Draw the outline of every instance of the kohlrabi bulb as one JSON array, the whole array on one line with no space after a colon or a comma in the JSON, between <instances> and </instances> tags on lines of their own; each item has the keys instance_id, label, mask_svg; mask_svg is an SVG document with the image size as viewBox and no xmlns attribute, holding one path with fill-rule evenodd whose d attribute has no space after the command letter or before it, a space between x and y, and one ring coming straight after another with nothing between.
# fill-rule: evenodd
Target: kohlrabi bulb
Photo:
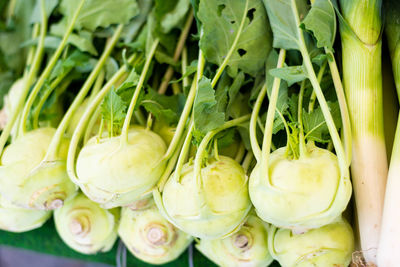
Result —
<instances>
[{"instance_id":1,"label":"kohlrabi bulb","mask_svg":"<svg viewBox=\"0 0 400 267\"><path fill-rule=\"evenodd\" d=\"M354 241L353 232L350 225L344 220L340 218L334 222L319 228L310 230L304 233L298 234L292 233L291 229L282 229L272 228L269 234L269 245L270 251L274 258L280 263L282 267L300 267L329 266L345 267L349 266L354 248Z\"/></svg>"},{"instance_id":2,"label":"kohlrabi bulb","mask_svg":"<svg viewBox=\"0 0 400 267\"><path fill-rule=\"evenodd\" d=\"M145 262L152 264L164 264L174 260L180 256L186 249L193 239L192 237L178 229L165 219L160 213L158 209L155 205L152 199L147 199L149 205L143 205L142 200L140 205L133 205L139 209L133 210L132 206L123 208L121 214L121 219L118 231L120 237L126 246L133 255Z\"/></svg>"},{"instance_id":3,"label":"kohlrabi bulb","mask_svg":"<svg viewBox=\"0 0 400 267\"><path fill-rule=\"evenodd\" d=\"M90 199L101 204L105 208L109 208L128 205L139 199L145 194L151 191L161 176L165 168L165 163L162 159L166 149L166 144L158 135L151 131L134 125L129 131L127 144L121 142L121 136L99 139L95 136L87 142L80 152L77 160L76 167L78 183L82 190Z\"/></svg>"},{"instance_id":4,"label":"kohlrabi bulb","mask_svg":"<svg viewBox=\"0 0 400 267\"><path fill-rule=\"evenodd\" d=\"M0 168L0 194L5 198L15 205L24 208L33 209L52 210L61 206L67 198L74 195L77 188L70 180L66 171L65 161L67 154L68 140L63 139L60 145L59 154L60 160L52 161L43 161L51 140L55 132L55 128L38 128L27 133L17 139L5 148L1 159L2 165Z\"/></svg>"},{"instance_id":5,"label":"kohlrabi bulb","mask_svg":"<svg viewBox=\"0 0 400 267\"><path fill-rule=\"evenodd\" d=\"M0 229L3 230L13 232L24 232L41 227L51 216L51 211L24 209L11 204L10 202L5 199L0 197Z\"/></svg>"},{"instance_id":6,"label":"kohlrabi bulb","mask_svg":"<svg viewBox=\"0 0 400 267\"><path fill-rule=\"evenodd\" d=\"M343 178L341 175L336 155L325 149L319 148L313 145L307 145L307 155L301 156L297 159L289 159L286 154L286 147L280 148L270 154L269 161L269 165L264 171L259 162L251 173L249 185L249 193L257 213L260 218L279 227L293 229L300 232L308 229L317 228L333 221L344 211L351 196L351 183L349 179L349 174L347 169Z\"/></svg>"},{"instance_id":7,"label":"kohlrabi bulb","mask_svg":"<svg viewBox=\"0 0 400 267\"><path fill-rule=\"evenodd\" d=\"M80 193L73 198L66 201L63 207L56 210L54 214L55 225L58 233L64 242L75 251L86 254L94 254L98 252L105 252L111 249L117 238L117 230L119 218L119 209L104 210L98 204L91 201L84 194Z\"/></svg>"},{"instance_id":8,"label":"kohlrabi bulb","mask_svg":"<svg viewBox=\"0 0 400 267\"><path fill-rule=\"evenodd\" d=\"M196 247L198 250L219 266L228 267L267 267L273 260L273 259L268 250L268 231L269 225L261 220L254 214L250 214L250 215L239 231L228 237L222 239L206 240L200 240Z\"/></svg>"},{"instance_id":9,"label":"kohlrabi bulb","mask_svg":"<svg viewBox=\"0 0 400 267\"><path fill-rule=\"evenodd\" d=\"M202 168L200 177L196 177L193 165L189 164L184 164L179 181L174 178L174 173L166 184L162 196L162 205L169 220L174 223L177 227L193 236L206 239L213 239L226 237L238 230L244 221L251 206L251 204L248 194L247 176L242 166L232 159L221 155L218 160L208 162L207 166Z\"/></svg>"}]
</instances>

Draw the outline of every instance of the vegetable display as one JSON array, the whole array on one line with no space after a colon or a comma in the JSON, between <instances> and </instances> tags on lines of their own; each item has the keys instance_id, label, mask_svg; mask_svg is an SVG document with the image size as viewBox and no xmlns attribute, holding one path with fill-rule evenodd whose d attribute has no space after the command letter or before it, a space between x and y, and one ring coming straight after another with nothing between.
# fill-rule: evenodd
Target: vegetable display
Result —
<instances>
[{"instance_id":1,"label":"vegetable display","mask_svg":"<svg viewBox=\"0 0 400 267\"><path fill-rule=\"evenodd\" d=\"M135 0L5 0L0 6L0 230L19 233L39 228L54 214L54 226L61 240L74 251L87 255L113 252L118 267L125 267L130 258L138 265L196 266L198 260L220 266L376 266L393 267L399 263L400 236L397 209L399 198L399 123L395 133L386 110L384 100L400 88L399 56L400 4L393 0L384 3L380 0ZM383 86L386 79L395 86ZM388 108L397 112L398 105Z\"/></svg>"}]
</instances>

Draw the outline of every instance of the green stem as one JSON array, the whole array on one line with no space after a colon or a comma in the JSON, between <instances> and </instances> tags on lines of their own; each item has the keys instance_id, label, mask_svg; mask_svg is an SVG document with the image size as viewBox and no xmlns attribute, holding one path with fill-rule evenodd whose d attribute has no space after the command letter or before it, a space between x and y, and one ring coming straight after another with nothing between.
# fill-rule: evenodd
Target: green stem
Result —
<instances>
[{"instance_id":1,"label":"green stem","mask_svg":"<svg viewBox=\"0 0 400 267\"><path fill-rule=\"evenodd\" d=\"M185 139L181 139L178 145L178 149L175 150L172 156L168 162L165 170L157 184L157 187L160 192L162 192L165 184L170 176L177 162ZM189 146L190 148L190 144L189 142Z\"/></svg>"},{"instance_id":2,"label":"green stem","mask_svg":"<svg viewBox=\"0 0 400 267\"><path fill-rule=\"evenodd\" d=\"M253 159L253 153L250 151L248 151L242 164L242 166L246 173L247 173Z\"/></svg>"},{"instance_id":3,"label":"green stem","mask_svg":"<svg viewBox=\"0 0 400 267\"><path fill-rule=\"evenodd\" d=\"M197 90L198 81L199 73L202 74L204 69L205 63L205 59L201 50L199 52L198 64L197 69L197 73L194 78L183 110L176 129L175 133L167 150L164 156L164 160L168 160L171 156L179 142L182 136L182 134L185 128L186 123L192 109Z\"/></svg>"},{"instance_id":4,"label":"green stem","mask_svg":"<svg viewBox=\"0 0 400 267\"><path fill-rule=\"evenodd\" d=\"M174 52L173 59L174 62L178 62L179 59L181 55L186 41L193 21L194 16L192 10L190 10L190 11L183 28L180 35L177 45ZM161 83L159 87L158 92L163 95L166 91L174 72L174 68L170 65L165 73Z\"/></svg>"},{"instance_id":5,"label":"green stem","mask_svg":"<svg viewBox=\"0 0 400 267\"><path fill-rule=\"evenodd\" d=\"M309 113L313 111L315 104L316 98L316 94L314 90L313 90L311 95L309 103L308 110ZM320 83L323 77L324 72L327 64L328 63L324 62L321 67L318 73L318 82Z\"/></svg>"},{"instance_id":6,"label":"green stem","mask_svg":"<svg viewBox=\"0 0 400 267\"><path fill-rule=\"evenodd\" d=\"M343 140L345 153L348 166L350 166L352 155L352 138L350 117L345 96L343 85L341 79L335 59L331 51L325 48L325 52L330 56L328 60L329 65L331 72L332 77L340 109L342 122L343 126Z\"/></svg>"},{"instance_id":7,"label":"green stem","mask_svg":"<svg viewBox=\"0 0 400 267\"><path fill-rule=\"evenodd\" d=\"M245 115L236 119L231 120L226 122L221 126L213 130L208 132L202 140L197 150L194 162L194 171L196 179L200 179L202 164L203 158L207 147L212 138L218 133L224 130L238 125L250 119L251 115L249 114L250 115Z\"/></svg>"},{"instance_id":8,"label":"green stem","mask_svg":"<svg viewBox=\"0 0 400 267\"><path fill-rule=\"evenodd\" d=\"M215 139L213 143L213 153L216 160L219 161L218 146L218 139Z\"/></svg>"},{"instance_id":9,"label":"green stem","mask_svg":"<svg viewBox=\"0 0 400 267\"><path fill-rule=\"evenodd\" d=\"M134 94L132 98L126 115L121 133L121 144L127 144L128 142L128 134L131 118L133 113L143 85L152 60L159 42L157 38L153 43L151 47L141 74L137 85Z\"/></svg>"},{"instance_id":10,"label":"green stem","mask_svg":"<svg viewBox=\"0 0 400 267\"><path fill-rule=\"evenodd\" d=\"M44 42L46 34L47 26L47 18L45 13L41 11L41 19L40 34L38 44L33 59L28 55L28 63L23 76L24 83L21 95L17 102L16 107L14 111L11 115L6 125L1 134L0 139L0 155L3 153L5 145L10 135L12 129L16 121L19 116L25 100L30 88L34 81L36 77L41 64L44 52ZM34 38L37 32L38 24L35 24L33 34ZM18 132L17 138L20 133L18 128L17 130ZM21 121L21 117L18 119Z\"/></svg>"},{"instance_id":11,"label":"green stem","mask_svg":"<svg viewBox=\"0 0 400 267\"><path fill-rule=\"evenodd\" d=\"M92 71L77 95L57 128L56 132L53 137L50 144L45 157L44 160L55 160L57 157L58 149L69 123L73 117L76 111L79 107L83 101L96 79L99 74L102 70L107 60L119 38L123 28L123 24L120 24L115 31L111 39L100 58L95 67Z\"/></svg>"},{"instance_id":12,"label":"green stem","mask_svg":"<svg viewBox=\"0 0 400 267\"><path fill-rule=\"evenodd\" d=\"M76 153L79 143L84 132L86 126L92 115L100 104L108 92L113 88L114 84L120 80L122 76L127 73L127 67L125 63L112 77L103 87L96 96L86 109L75 130L71 138L71 139L68 151L67 164L67 171L70 178L74 183L79 184L77 176L75 170L75 163ZM130 65L136 58L136 54L134 54L127 60Z\"/></svg>"},{"instance_id":13,"label":"green stem","mask_svg":"<svg viewBox=\"0 0 400 267\"><path fill-rule=\"evenodd\" d=\"M21 116L20 129L20 134L24 134L28 131L26 129L26 124L30 110L36 97L46 80L50 75L52 70L57 62L64 48L73 29L78 16L83 5L86 0L81 0L65 33L61 42L44 70L38 80L31 92L25 105ZM42 1L42 13L45 13L44 0L40 0Z\"/></svg>"},{"instance_id":14,"label":"green stem","mask_svg":"<svg viewBox=\"0 0 400 267\"><path fill-rule=\"evenodd\" d=\"M92 90L91 91L89 98L89 103L93 100L100 90L101 89L104 82L105 77L105 73L104 69L101 69L97 77L94 85Z\"/></svg>"},{"instance_id":15,"label":"green stem","mask_svg":"<svg viewBox=\"0 0 400 267\"><path fill-rule=\"evenodd\" d=\"M272 137L273 124L275 116L276 106L279 94L280 85L281 79L276 77L275 77L273 82L271 94L268 108L267 112L267 116L265 124L265 132L262 145L261 168L262 173L267 173L266 171L268 167L268 162L271 149ZM280 49L277 65L277 68L282 68L285 60L286 54L286 50ZM287 138L289 141L290 132ZM282 120L285 121L283 117L282 115ZM278 114L283 115L279 112Z\"/></svg>"},{"instance_id":16,"label":"green stem","mask_svg":"<svg viewBox=\"0 0 400 267\"><path fill-rule=\"evenodd\" d=\"M16 4L17 1L15 0L10 0L9 5L8 3L7 14L7 24L8 24L12 21L12 17L14 16Z\"/></svg>"},{"instance_id":17,"label":"green stem","mask_svg":"<svg viewBox=\"0 0 400 267\"><path fill-rule=\"evenodd\" d=\"M188 132L184 140L183 146L179 154L179 156L175 169L173 179L176 181L180 182L181 171L184 164L188 155L191 143L193 131L194 129L194 124L193 115L189 124Z\"/></svg>"},{"instance_id":18,"label":"green stem","mask_svg":"<svg viewBox=\"0 0 400 267\"><path fill-rule=\"evenodd\" d=\"M261 159L262 152L257 139L257 121L259 117L259 114L261 107L263 101L267 92L267 86L265 82L264 85L261 89L258 95L251 114L250 124L249 129L250 141L252 149L252 150L257 161L260 161ZM263 127L262 130L264 132Z\"/></svg>"},{"instance_id":19,"label":"green stem","mask_svg":"<svg viewBox=\"0 0 400 267\"><path fill-rule=\"evenodd\" d=\"M238 150L236 154L235 161L239 162L239 163L241 162L246 151L245 146L243 142L240 142L240 145Z\"/></svg>"},{"instance_id":20,"label":"green stem","mask_svg":"<svg viewBox=\"0 0 400 267\"><path fill-rule=\"evenodd\" d=\"M39 117L43 107L46 101L51 94L56 88L63 80L69 73L71 71L66 71L68 72L64 72L61 76L59 76L51 83L49 87L51 87L46 91L45 91L44 95L40 97L39 103L36 106L32 116L33 118L33 125L34 129L38 128L39 126Z\"/></svg>"},{"instance_id":21,"label":"green stem","mask_svg":"<svg viewBox=\"0 0 400 267\"><path fill-rule=\"evenodd\" d=\"M182 84L184 89L189 85L189 81L187 76L184 74L186 74L186 71L188 63L188 55L187 48L188 47L184 46L182 52L182 61L181 59L182 65L182 75L185 75L182 81Z\"/></svg>"},{"instance_id":22,"label":"green stem","mask_svg":"<svg viewBox=\"0 0 400 267\"><path fill-rule=\"evenodd\" d=\"M301 84L300 89L298 103L298 113L299 133L299 141L300 155L301 157L305 157L308 155L305 141L304 132L303 122L302 117L303 105L303 101L305 86L305 80L303 80Z\"/></svg>"},{"instance_id":23,"label":"green stem","mask_svg":"<svg viewBox=\"0 0 400 267\"><path fill-rule=\"evenodd\" d=\"M248 8L249 0L246 0L244 11L242 17L241 22L234 40L229 51L228 52L224 60L218 69L211 83L212 87L214 87L219 79L228 63L228 62L232 55L235 50L236 52L236 47L241 35L247 15L248 11Z\"/></svg>"}]
</instances>

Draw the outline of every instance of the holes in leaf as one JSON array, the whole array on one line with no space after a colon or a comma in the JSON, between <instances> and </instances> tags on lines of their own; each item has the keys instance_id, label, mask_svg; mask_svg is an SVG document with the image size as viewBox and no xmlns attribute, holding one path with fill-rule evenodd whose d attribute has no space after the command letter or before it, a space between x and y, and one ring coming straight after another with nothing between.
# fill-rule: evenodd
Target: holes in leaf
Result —
<instances>
[{"instance_id":1,"label":"holes in leaf","mask_svg":"<svg viewBox=\"0 0 400 267\"><path fill-rule=\"evenodd\" d=\"M233 20L229 22L232 24L234 24L236 22Z\"/></svg>"},{"instance_id":2,"label":"holes in leaf","mask_svg":"<svg viewBox=\"0 0 400 267\"><path fill-rule=\"evenodd\" d=\"M238 53L240 56L240 57L244 56L247 52L246 50L242 49L238 49Z\"/></svg>"},{"instance_id":3,"label":"holes in leaf","mask_svg":"<svg viewBox=\"0 0 400 267\"><path fill-rule=\"evenodd\" d=\"M253 8L249 10L248 9L247 15L247 19L248 17L251 23L254 18L254 13L256 10L257 9Z\"/></svg>"},{"instance_id":4,"label":"holes in leaf","mask_svg":"<svg viewBox=\"0 0 400 267\"><path fill-rule=\"evenodd\" d=\"M217 12L218 16L221 16L223 10L225 9L226 5L224 4L220 4L222 5L218 5L218 9Z\"/></svg>"}]
</instances>

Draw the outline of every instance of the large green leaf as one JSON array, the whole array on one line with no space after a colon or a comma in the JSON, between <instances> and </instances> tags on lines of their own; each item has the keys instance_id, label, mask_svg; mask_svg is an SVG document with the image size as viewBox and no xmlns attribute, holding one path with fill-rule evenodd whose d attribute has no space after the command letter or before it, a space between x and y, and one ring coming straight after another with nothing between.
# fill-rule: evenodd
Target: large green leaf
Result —
<instances>
[{"instance_id":1,"label":"large green leaf","mask_svg":"<svg viewBox=\"0 0 400 267\"><path fill-rule=\"evenodd\" d=\"M98 27L109 27L111 24L128 23L130 19L137 15L139 12L139 8L136 0L86 0L75 24L75 28L79 30L83 28L93 31ZM61 13L67 17L69 21L82 0L64 0L61 2L60 9Z\"/></svg>"},{"instance_id":2,"label":"large green leaf","mask_svg":"<svg viewBox=\"0 0 400 267\"><path fill-rule=\"evenodd\" d=\"M265 10L261 0L209 0L207 1L200 1L198 16L202 24L203 33L200 39L200 46L207 60L215 64L219 65L223 62L232 46L236 35L241 34L234 52L228 62L228 71L231 76L236 76L239 69L249 74L254 76L263 69L266 60L271 47L272 38ZM244 12L247 12L243 30L239 33L240 25ZM246 2L248 2L247 10L245 10Z\"/></svg>"},{"instance_id":3,"label":"large green leaf","mask_svg":"<svg viewBox=\"0 0 400 267\"><path fill-rule=\"evenodd\" d=\"M291 49L299 49L299 44L298 25L293 14L294 11L299 13L299 18L305 17L307 10L307 2L304 0L264 0L264 3L267 10L268 16L273 33L274 36L273 45L276 48Z\"/></svg>"},{"instance_id":4,"label":"large green leaf","mask_svg":"<svg viewBox=\"0 0 400 267\"><path fill-rule=\"evenodd\" d=\"M304 28L312 32L315 37L317 41L317 46L321 48L322 47L326 47L332 50L332 47L335 39L336 29L336 17L334 8L330 0L316 0L313 5L303 22Z\"/></svg>"},{"instance_id":5,"label":"large green leaf","mask_svg":"<svg viewBox=\"0 0 400 267\"><path fill-rule=\"evenodd\" d=\"M208 132L215 129L220 126L225 122L225 116L224 112L218 111L218 104L215 97L215 92L211 85L211 83L209 79L203 77L199 82L193 108L194 112L194 117L195 129L202 134L206 134Z\"/></svg>"}]
</instances>

